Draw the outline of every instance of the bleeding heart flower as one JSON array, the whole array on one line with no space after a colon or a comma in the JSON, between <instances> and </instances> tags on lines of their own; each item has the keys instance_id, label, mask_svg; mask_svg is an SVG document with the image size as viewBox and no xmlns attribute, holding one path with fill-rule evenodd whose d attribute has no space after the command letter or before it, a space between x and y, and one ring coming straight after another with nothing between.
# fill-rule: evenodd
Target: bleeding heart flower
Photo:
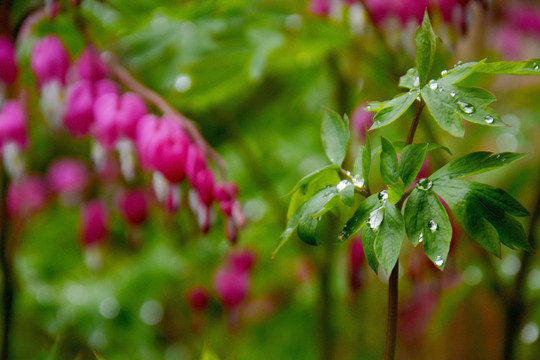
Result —
<instances>
[{"instance_id":1,"label":"bleeding heart flower","mask_svg":"<svg viewBox=\"0 0 540 360\"><path fill-rule=\"evenodd\" d=\"M107 209L104 203L99 200L91 200L83 205L81 208L81 242L84 248L103 245L109 233L109 222Z\"/></svg>"},{"instance_id":2,"label":"bleeding heart flower","mask_svg":"<svg viewBox=\"0 0 540 360\"><path fill-rule=\"evenodd\" d=\"M69 59L67 51L59 38L53 35L48 35L36 43L33 49L31 60L31 68L36 76L39 87L41 87L50 81L57 81L64 85L65 85L66 75L69 65Z\"/></svg>"},{"instance_id":3,"label":"bleeding heart flower","mask_svg":"<svg viewBox=\"0 0 540 360\"><path fill-rule=\"evenodd\" d=\"M129 190L131 191L126 191L120 194L118 201L118 205L123 215L130 223L134 225L138 225L143 224L147 217L147 209L148 205L146 196L144 192L137 190Z\"/></svg>"},{"instance_id":4,"label":"bleeding heart flower","mask_svg":"<svg viewBox=\"0 0 540 360\"><path fill-rule=\"evenodd\" d=\"M9 213L12 216L24 217L38 212L45 206L47 198L47 188L45 183L39 176L27 176L19 180L11 182L8 189L7 196L7 205Z\"/></svg>"},{"instance_id":5,"label":"bleeding heart flower","mask_svg":"<svg viewBox=\"0 0 540 360\"><path fill-rule=\"evenodd\" d=\"M12 41L8 37L4 36L0 36L0 82L8 85L12 84L15 80L17 76L17 69L15 53L15 48Z\"/></svg>"},{"instance_id":6,"label":"bleeding heart flower","mask_svg":"<svg viewBox=\"0 0 540 360\"><path fill-rule=\"evenodd\" d=\"M224 307L231 309L238 307L245 299L248 293L250 285L249 275L245 272L238 271L233 268L226 267L218 269L214 277L214 288Z\"/></svg>"}]
</instances>

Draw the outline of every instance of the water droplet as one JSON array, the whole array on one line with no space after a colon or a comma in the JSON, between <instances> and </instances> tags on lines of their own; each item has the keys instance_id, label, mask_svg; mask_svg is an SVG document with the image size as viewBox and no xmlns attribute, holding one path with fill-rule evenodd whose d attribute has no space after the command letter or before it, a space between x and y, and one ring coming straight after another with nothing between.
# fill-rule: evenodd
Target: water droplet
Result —
<instances>
[{"instance_id":1,"label":"water droplet","mask_svg":"<svg viewBox=\"0 0 540 360\"><path fill-rule=\"evenodd\" d=\"M191 87L192 85L192 81L191 77L186 74L180 74L175 80L174 84L174 88L179 92L184 92L188 91Z\"/></svg>"},{"instance_id":2,"label":"water droplet","mask_svg":"<svg viewBox=\"0 0 540 360\"><path fill-rule=\"evenodd\" d=\"M382 190L378 195L378 197L380 201L384 201L388 199L388 195L387 190Z\"/></svg>"},{"instance_id":3,"label":"water droplet","mask_svg":"<svg viewBox=\"0 0 540 360\"><path fill-rule=\"evenodd\" d=\"M432 90L436 90L438 86L438 84L432 80L431 80L429 84L429 88Z\"/></svg>"},{"instance_id":4,"label":"water droplet","mask_svg":"<svg viewBox=\"0 0 540 360\"><path fill-rule=\"evenodd\" d=\"M369 110L373 107L371 105L367 105L366 108L368 110Z\"/></svg>"},{"instance_id":5,"label":"water droplet","mask_svg":"<svg viewBox=\"0 0 540 360\"><path fill-rule=\"evenodd\" d=\"M435 265L439 266L439 267L443 265L444 263L444 261L442 257L441 256L437 256L434 263L435 263Z\"/></svg>"},{"instance_id":6,"label":"water droplet","mask_svg":"<svg viewBox=\"0 0 540 360\"><path fill-rule=\"evenodd\" d=\"M456 65L459 66L460 66L464 63L462 61L458 61Z\"/></svg>"},{"instance_id":7,"label":"water droplet","mask_svg":"<svg viewBox=\"0 0 540 360\"><path fill-rule=\"evenodd\" d=\"M486 115L484 119L485 123L488 124L492 124L494 122L494 118L492 116L488 115Z\"/></svg>"},{"instance_id":8,"label":"water droplet","mask_svg":"<svg viewBox=\"0 0 540 360\"><path fill-rule=\"evenodd\" d=\"M438 227L438 225L434 220L430 220L428 223L428 226L431 231L436 231Z\"/></svg>"},{"instance_id":9,"label":"water droplet","mask_svg":"<svg viewBox=\"0 0 540 360\"><path fill-rule=\"evenodd\" d=\"M377 229L381 223L383 219L383 207L377 208L379 209L374 210L370 213L369 218L366 222L370 227L372 229Z\"/></svg>"},{"instance_id":10,"label":"water droplet","mask_svg":"<svg viewBox=\"0 0 540 360\"><path fill-rule=\"evenodd\" d=\"M440 92L442 92L444 89L441 87L439 87L438 90Z\"/></svg>"},{"instance_id":11,"label":"water droplet","mask_svg":"<svg viewBox=\"0 0 540 360\"><path fill-rule=\"evenodd\" d=\"M456 94L453 90L450 94L450 95L453 99L456 95Z\"/></svg>"},{"instance_id":12,"label":"water droplet","mask_svg":"<svg viewBox=\"0 0 540 360\"><path fill-rule=\"evenodd\" d=\"M430 190L432 186L432 181L427 178L423 178L419 180L417 184L417 188L421 190L426 191Z\"/></svg>"},{"instance_id":13,"label":"water droplet","mask_svg":"<svg viewBox=\"0 0 540 360\"><path fill-rule=\"evenodd\" d=\"M539 67L537 63L533 63L533 69L535 70L539 70Z\"/></svg>"},{"instance_id":14,"label":"water droplet","mask_svg":"<svg viewBox=\"0 0 540 360\"><path fill-rule=\"evenodd\" d=\"M352 184L347 180L343 180L339 182L336 187L338 191L339 192L343 191L349 184Z\"/></svg>"},{"instance_id":15,"label":"water droplet","mask_svg":"<svg viewBox=\"0 0 540 360\"><path fill-rule=\"evenodd\" d=\"M458 101L458 104L460 108L464 113L468 114L472 114L475 110L474 106L466 103L464 102Z\"/></svg>"},{"instance_id":16,"label":"water droplet","mask_svg":"<svg viewBox=\"0 0 540 360\"><path fill-rule=\"evenodd\" d=\"M421 101L421 99L418 95L416 98L417 101Z\"/></svg>"},{"instance_id":17,"label":"water droplet","mask_svg":"<svg viewBox=\"0 0 540 360\"><path fill-rule=\"evenodd\" d=\"M445 70L441 71L441 76L446 76L448 74L448 70Z\"/></svg>"},{"instance_id":18,"label":"water droplet","mask_svg":"<svg viewBox=\"0 0 540 360\"><path fill-rule=\"evenodd\" d=\"M414 79L413 85L414 87L418 87L420 85L419 78L417 75Z\"/></svg>"},{"instance_id":19,"label":"water droplet","mask_svg":"<svg viewBox=\"0 0 540 360\"><path fill-rule=\"evenodd\" d=\"M413 68L409 68L407 72L407 75L413 75L415 73L415 69Z\"/></svg>"},{"instance_id":20,"label":"water droplet","mask_svg":"<svg viewBox=\"0 0 540 360\"><path fill-rule=\"evenodd\" d=\"M423 242L423 233L421 232L419 236L419 238L418 242L421 243Z\"/></svg>"},{"instance_id":21,"label":"water droplet","mask_svg":"<svg viewBox=\"0 0 540 360\"><path fill-rule=\"evenodd\" d=\"M360 176L356 176L352 178L354 186L355 186L360 188L364 186L364 178L358 177Z\"/></svg>"}]
</instances>

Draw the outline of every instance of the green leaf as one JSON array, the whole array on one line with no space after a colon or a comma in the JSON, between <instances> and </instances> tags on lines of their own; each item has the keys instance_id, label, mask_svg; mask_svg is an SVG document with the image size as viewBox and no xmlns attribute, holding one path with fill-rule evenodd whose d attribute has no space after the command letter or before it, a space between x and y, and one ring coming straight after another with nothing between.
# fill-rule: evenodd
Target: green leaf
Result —
<instances>
[{"instance_id":1,"label":"green leaf","mask_svg":"<svg viewBox=\"0 0 540 360\"><path fill-rule=\"evenodd\" d=\"M376 234L370 226L365 226L362 231L362 243L364 251L368 265L372 268L375 273L378 273L378 268L379 264L376 256L374 246Z\"/></svg>"},{"instance_id":2,"label":"green leaf","mask_svg":"<svg viewBox=\"0 0 540 360\"><path fill-rule=\"evenodd\" d=\"M530 60L513 62L501 61L502 62L485 63L475 69L475 72L481 73L496 74L524 75L540 75L540 59L532 59Z\"/></svg>"},{"instance_id":3,"label":"green leaf","mask_svg":"<svg viewBox=\"0 0 540 360\"><path fill-rule=\"evenodd\" d=\"M369 177L372 158L371 140L369 133L367 129L367 125L365 125L365 132L366 136L365 143L365 147L362 156L362 173L364 181L364 186L369 192Z\"/></svg>"},{"instance_id":4,"label":"green leaf","mask_svg":"<svg viewBox=\"0 0 540 360\"><path fill-rule=\"evenodd\" d=\"M345 204L346 205L350 207L354 206L354 184L351 182L347 180L341 180L336 186L338 193L342 200Z\"/></svg>"},{"instance_id":5,"label":"green leaf","mask_svg":"<svg viewBox=\"0 0 540 360\"><path fill-rule=\"evenodd\" d=\"M385 138L381 136L381 144L382 150L380 158L380 167L381 175L385 183L385 184L389 185L395 183L399 180L398 164L397 155L395 150L391 142Z\"/></svg>"},{"instance_id":6,"label":"green leaf","mask_svg":"<svg viewBox=\"0 0 540 360\"><path fill-rule=\"evenodd\" d=\"M321 189L327 186L334 186L341 180L337 172L337 171L322 171L318 176L316 176L309 181L303 182L293 194L291 197L287 213L287 218L291 218L297 209L309 199L317 192Z\"/></svg>"},{"instance_id":7,"label":"green leaf","mask_svg":"<svg viewBox=\"0 0 540 360\"><path fill-rule=\"evenodd\" d=\"M333 200L338 194L337 190L335 186L327 186L316 193L308 200L297 209L288 222L285 230L281 235L277 246L272 255L274 257L282 246L283 246L300 224L303 224L300 231L299 236L303 236L302 240L316 242L315 240L310 240L314 233L312 230L314 226L316 227L317 220L312 217L315 214L320 213L322 209L328 211L327 204Z\"/></svg>"},{"instance_id":8,"label":"green leaf","mask_svg":"<svg viewBox=\"0 0 540 360\"><path fill-rule=\"evenodd\" d=\"M388 201L393 204L396 204L401 198L406 188L406 187L402 180L401 179L394 184L388 185L387 195L388 193Z\"/></svg>"},{"instance_id":9,"label":"green leaf","mask_svg":"<svg viewBox=\"0 0 540 360\"><path fill-rule=\"evenodd\" d=\"M362 228L369 216L371 212L378 208L382 206L377 194L373 194L363 201L359 206L351 218L347 222L342 230L338 236L338 240L343 241L347 240Z\"/></svg>"},{"instance_id":10,"label":"green leaf","mask_svg":"<svg viewBox=\"0 0 540 360\"><path fill-rule=\"evenodd\" d=\"M343 119L333 110L326 108L322 121L321 136L324 148L328 159L334 164L341 166L346 154L349 137L349 126L347 116Z\"/></svg>"},{"instance_id":11,"label":"green leaf","mask_svg":"<svg viewBox=\"0 0 540 360\"><path fill-rule=\"evenodd\" d=\"M403 219L401 213L397 207L386 200L384 203L384 217L379 227L372 228L376 234L374 246L376 256L379 262L385 270L387 275L390 275L398 259L403 239L405 235L405 228Z\"/></svg>"},{"instance_id":12,"label":"green leaf","mask_svg":"<svg viewBox=\"0 0 540 360\"><path fill-rule=\"evenodd\" d=\"M479 67L485 62L485 58L479 62L474 62L462 63L458 62L452 69L447 70L441 78L436 81L442 84L447 85L455 84L459 83L463 81L475 72L475 70Z\"/></svg>"},{"instance_id":13,"label":"green leaf","mask_svg":"<svg viewBox=\"0 0 540 360\"><path fill-rule=\"evenodd\" d=\"M372 102L368 102L367 106L364 108L372 112L377 112L381 110L388 102L389 101L381 101L383 102L375 101L370 101Z\"/></svg>"},{"instance_id":14,"label":"green leaf","mask_svg":"<svg viewBox=\"0 0 540 360\"><path fill-rule=\"evenodd\" d=\"M506 166L526 156L526 154L515 153L507 152L495 154L488 152L473 152L452 161L439 169L429 177L431 180L442 179L457 179L472 175L481 173L496 169L500 167Z\"/></svg>"},{"instance_id":15,"label":"green leaf","mask_svg":"<svg viewBox=\"0 0 540 360\"><path fill-rule=\"evenodd\" d=\"M437 267L443 268L446 263L452 237L452 229L449 218L443 206L433 191L426 191L415 189L408 198L404 210L404 217L407 234L414 247L423 241L425 253Z\"/></svg>"},{"instance_id":16,"label":"green leaf","mask_svg":"<svg viewBox=\"0 0 540 360\"><path fill-rule=\"evenodd\" d=\"M218 356L211 350L209 346L205 344L203 348L202 357L201 355L201 360L219 360Z\"/></svg>"},{"instance_id":17,"label":"green leaf","mask_svg":"<svg viewBox=\"0 0 540 360\"><path fill-rule=\"evenodd\" d=\"M427 145L427 152L433 151L434 150L441 149L448 153L448 154L452 155L452 153L448 147L434 143L418 143L418 145ZM405 141L393 141L392 143L394 147L398 153L402 152L405 147Z\"/></svg>"},{"instance_id":18,"label":"green leaf","mask_svg":"<svg viewBox=\"0 0 540 360\"><path fill-rule=\"evenodd\" d=\"M429 18L428 12L425 10L424 18L421 27L417 29L415 34L416 50L416 60L420 86L423 86L427 81L435 56L438 36L433 31Z\"/></svg>"},{"instance_id":19,"label":"green leaf","mask_svg":"<svg viewBox=\"0 0 540 360\"><path fill-rule=\"evenodd\" d=\"M323 176L328 173L337 173L340 167L338 165L332 164L317 170L316 170L309 174L305 176L300 180L298 182L288 193L283 196L284 197L290 195L294 193L301 188L305 186L311 182Z\"/></svg>"},{"instance_id":20,"label":"green leaf","mask_svg":"<svg viewBox=\"0 0 540 360\"><path fill-rule=\"evenodd\" d=\"M405 147L401 153L400 158L398 170L403 183L406 189L414 180L418 174L420 170L425 159L426 153L428 148L428 144L413 144Z\"/></svg>"},{"instance_id":21,"label":"green leaf","mask_svg":"<svg viewBox=\"0 0 540 360\"><path fill-rule=\"evenodd\" d=\"M401 76L399 82L399 87L410 89L415 88L419 88L420 82L419 84L419 79L418 75L417 70L416 68L410 68L405 75Z\"/></svg>"},{"instance_id":22,"label":"green leaf","mask_svg":"<svg viewBox=\"0 0 540 360\"><path fill-rule=\"evenodd\" d=\"M447 180L439 179L433 182L433 190L445 200L458 220L463 226L467 233L478 243L488 251L500 257L500 242L509 247L530 251L531 249L521 225L509 215L525 216L529 213L514 199L504 191L487 185L463 180Z\"/></svg>"},{"instance_id":23,"label":"green leaf","mask_svg":"<svg viewBox=\"0 0 540 360\"><path fill-rule=\"evenodd\" d=\"M418 94L412 91L401 94L389 101L385 102L383 108L377 108L377 113L374 117L374 122L370 129L371 130L387 125L398 119L412 104L415 100Z\"/></svg>"},{"instance_id":24,"label":"green leaf","mask_svg":"<svg viewBox=\"0 0 540 360\"><path fill-rule=\"evenodd\" d=\"M421 89L421 94L431 114L440 126L446 131L455 136L462 137L464 134L464 129L460 119L463 118L468 121L484 125L493 126L503 126L505 125L497 114L491 109L487 105L494 101L495 97L487 91L479 88L473 88L461 87L453 85L447 85L437 82L432 82Z\"/></svg>"},{"instance_id":25,"label":"green leaf","mask_svg":"<svg viewBox=\"0 0 540 360\"><path fill-rule=\"evenodd\" d=\"M358 149L357 156L356 156L353 168L353 176L357 178L363 178L363 158L364 146L359 146Z\"/></svg>"},{"instance_id":26,"label":"green leaf","mask_svg":"<svg viewBox=\"0 0 540 360\"><path fill-rule=\"evenodd\" d=\"M314 246L320 245L320 239L317 235L317 227L321 218L314 216L304 218L298 225L297 233L298 237L305 243Z\"/></svg>"}]
</instances>

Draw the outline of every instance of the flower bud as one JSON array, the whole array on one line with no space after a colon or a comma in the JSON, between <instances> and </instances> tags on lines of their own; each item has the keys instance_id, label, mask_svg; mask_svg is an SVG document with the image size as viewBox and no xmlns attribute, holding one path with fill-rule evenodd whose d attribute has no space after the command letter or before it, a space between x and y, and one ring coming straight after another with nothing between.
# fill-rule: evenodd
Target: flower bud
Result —
<instances>
[{"instance_id":1,"label":"flower bud","mask_svg":"<svg viewBox=\"0 0 540 360\"><path fill-rule=\"evenodd\" d=\"M187 299L188 303L192 310L197 311L204 311L208 306L210 299L208 292L205 288L201 286L197 286L192 288L187 291Z\"/></svg>"},{"instance_id":2,"label":"flower bud","mask_svg":"<svg viewBox=\"0 0 540 360\"><path fill-rule=\"evenodd\" d=\"M122 214L130 223L134 225L138 225L143 224L147 217L147 201L145 193L138 190L124 191L119 197L118 201L118 205L120 209Z\"/></svg>"},{"instance_id":3,"label":"flower bud","mask_svg":"<svg viewBox=\"0 0 540 360\"><path fill-rule=\"evenodd\" d=\"M27 118L26 112L23 106L19 100L10 100L5 102L0 111L0 152L3 151L5 146L10 143L13 143L22 149L26 147L28 142L26 126Z\"/></svg>"},{"instance_id":4,"label":"flower bud","mask_svg":"<svg viewBox=\"0 0 540 360\"><path fill-rule=\"evenodd\" d=\"M64 46L58 37L53 35L49 35L38 41L34 46L31 59L31 67L37 78L38 85L40 87L49 82L55 80L65 86L66 75L69 65L69 59L68 54Z\"/></svg>"},{"instance_id":5,"label":"flower bud","mask_svg":"<svg viewBox=\"0 0 540 360\"><path fill-rule=\"evenodd\" d=\"M47 176L47 181L52 191L60 195L78 198L84 190L88 184L89 178L89 174L86 165L81 161L75 158L64 158L55 161L49 168Z\"/></svg>"},{"instance_id":6,"label":"flower bud","mask_svg":"<svg viewBox=\"0 0 540 360\"><path fill-rule=\"evenodd\" d=\"M233 251L228 254L228 262L231 268L237 271L242 272L249 272L254 267L256 259L255 253L252 250L246 249L244 250L237 250Z\"/></svg>"},{"instance_id":7,"label":"flower bud","mask_svg":"<svg viewBox=\"0 0 540 360\"><path fill-rule=\"evenodd\" d=\"M8 37L4 36L0 36L0 82L8 85L12 84L15 80L17 76L17 69L15 53L15 48L12 41Z\"/></svg>"},{"instance_id":8,"label":"flower bud","mask_svg":"<svg viewBox=\"0 0 540 360\"><path fill-rule=\"evenodd\" d=\"M245 272L240 272L232 268L225 267L218 270L214 277L214 288L220 300L225 307L231 309L238 307L245 299L248 293L250 284L249 275Z\"/></svg>"},{"instance_id":9,"label":"flower bud","mask_svg":"<svg viewBox=\"0 0 540 360\"><path fill-rule=\"evenodd\" d=\"M40 178L36 176L26 176L20 180L11 182L8 189L7 196L7 205L9 213L12 216L24 217L35 213L41 210L45 205L47 198L47 188L44 181Z\"/></svg>"},{"instance_id":10,"label":"flower bud","mask_svg":"<svg viewBox=\"0 0 540 360\"><path fill-rule=\"evenodd\" d=\"M102 245L105 241L108 235L109 230L108 217L108 213L105 204L98 200L92 200L81 206L81 242L84 248Z\"/></svg>"},{"instance_id":11,"label":"flower bud","mask_svg":"<svg viewBox=\"0 0 540 360\"><path fill-rule=\"evenodd\" d=\"M88 80L94 82L105 78L107 73L107 66L100 57L96 50L91 46L87 46L79 58L77 65L77 73L80 79Z\"/></svg>"}]
</instances>

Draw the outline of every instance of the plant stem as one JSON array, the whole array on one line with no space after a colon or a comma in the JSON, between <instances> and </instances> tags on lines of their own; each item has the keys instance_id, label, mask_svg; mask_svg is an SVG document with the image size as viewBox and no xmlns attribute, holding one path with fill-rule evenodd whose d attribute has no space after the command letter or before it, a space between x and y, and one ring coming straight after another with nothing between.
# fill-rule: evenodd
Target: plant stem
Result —
<instances>
[{"instance_id":1,"label":"plant stem","mask_svg":"<svg viewBox=\"0 0 540 360\"><path fill-rule=\"evenodd\" d=\"M515 358L515 350L516 338L523 323L524 313L527 308L523 289L525 282L526 276L529 272L530 267L533 254L532 252L523 252L521 258L521 266L514 283L513 290L509 292L509 297L506 298L505 309L506 318L505 325L503 359L510 360ZM528 237L529 243L534 251L537 241L536 229L540 220L540 189L538 189L535 207L533 211L529 228Z\"/></svg>"},{"instance_id":2,"label":"plant stem","mask_svg":"<svg viewBox=\"0 0 540 360\"><path fill-rule=\"evenodd\" d=\"M332 281L333 270L335 259L335 250L333 244L329 241L324 241L324 251L318 265L319 269L320 303L319 302L318 320L320 343L320 360L330 360L334 359L334 352L335 342L333 320L333 312ZM336 234L338 226L337 218L330 216L326 224L325 239L332 239Z\"/></svg>"},{"instance_id":3,"label":"plant stem","mask_svg":"<svg viewBox=\"0 0 540 360\"><path fill-rule=\"evenodd\" d=\"M0 360L7 360L10 354L9 350L13 313L14 281L11 254L9 250L8 237L8 230L9 222L7 218L7 203L6 199L7 187L7 177L2 163L0 161L0 265L2 273L3 290L2 307L3 322L2 325L2 340L0 354Z\"/></svg>"},{"instance_id":4,"label":"plant stem","mask_svg":"<svg viewBox=\"0 0 540 360\"><path fill-rule=\"evenodd\" d=\"M399 259L395 265L389 277L388 300L387 325L385 347L385 353L384 360L394 360L395 356L397 329L398 296L398 289ZM424 105L424 102L421 102L418 107L410 127L405 146L412 144ZM404 201L411 192L405 192L402 196L397 205L401 211L401 209Z\"/></svg>"}]
</instances>

